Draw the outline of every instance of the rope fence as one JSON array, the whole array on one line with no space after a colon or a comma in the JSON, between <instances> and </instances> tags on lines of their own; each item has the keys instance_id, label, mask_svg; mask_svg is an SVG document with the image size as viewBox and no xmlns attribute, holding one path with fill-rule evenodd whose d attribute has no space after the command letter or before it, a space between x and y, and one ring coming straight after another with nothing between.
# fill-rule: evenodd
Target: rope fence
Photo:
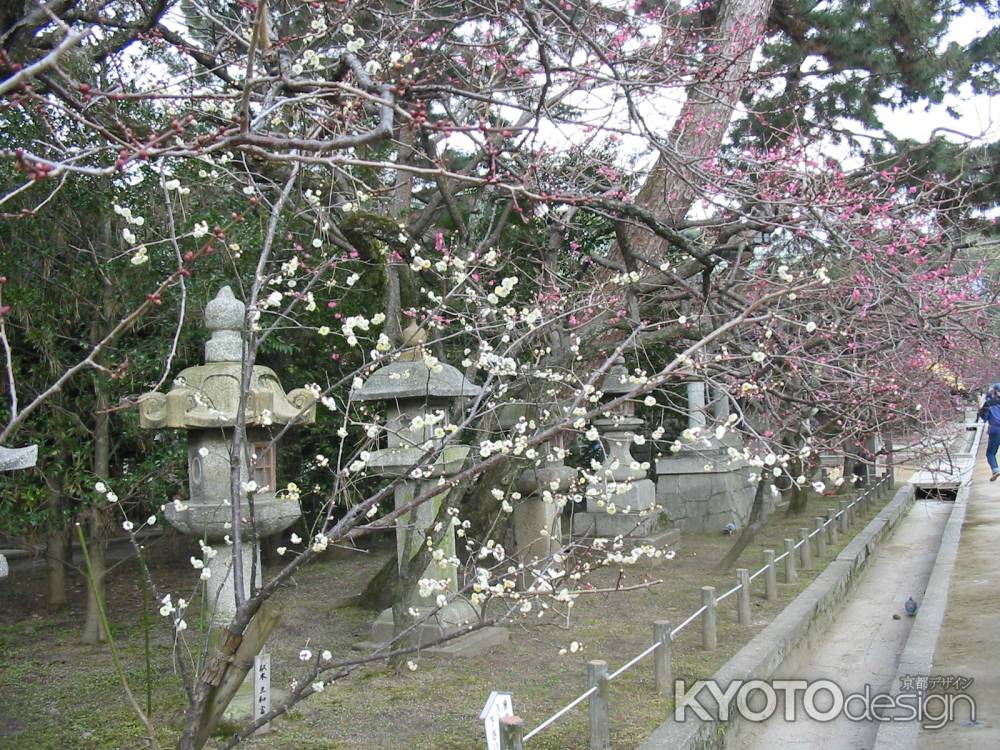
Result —
<instances>
[{"instance_id":1,"label":"rope fence","mask_svg":"<svg viewBox=\"0 0 1000 750\"><path fill-rule=\"evenodd\" d=\"M719 603L736 594L737 623L744 625L751 624L750 607L751 583L761 575L765 575L765 596L768 601L777 600L777 566L784 561L784 583L794 583L797 579L797 561L805 571L812 568L813 551L820 560L827 554L827 544L837 545L838 532L845 533L854 524L855 508L859 505L865 514L870 508L874 495L891 486L892 476L891 470L849 504L839 503L837 508L828 509L826 517L815 517L813 530L800 529L798 541L788 538L784 540L785 551L775 557L775 550L765 550L765 565L752 573L742 568L736 570L737 584L717 597L715 587L705 586L701 588L702 605L672 630L670 621L660 620L653 623L653 643L609 675L606 661L594 660L587 662L588 689L543 721L529 732L523 733L523 720L515 715L501 720L501 750L523 750L524 743L548 728L574 708L589 699L590 749L605 750L610 747L608 700L608 685L649 656L653 654L657 694L666 697L673 696L672 661L672 643L683 630L697 620L702 621L702 649L713 650L717 647L717 610Z\"/></svg>"}]
</instances>

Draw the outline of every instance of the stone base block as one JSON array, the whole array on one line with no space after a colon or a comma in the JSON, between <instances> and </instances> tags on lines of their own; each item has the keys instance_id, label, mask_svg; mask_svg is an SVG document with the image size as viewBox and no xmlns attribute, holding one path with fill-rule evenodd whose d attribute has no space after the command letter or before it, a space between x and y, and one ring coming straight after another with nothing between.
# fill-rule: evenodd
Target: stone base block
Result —
<instances>
[{"instance_id":1,"label":"stone base block","mask_svg":"<svg viewBox=\"0 0 1000 750\"><path fill-rule=\"evenodd\" d=\"M653 507L656 503L656 491L654 483L648 479L639 479L627 484L618 484L611 482L600 487L601 491L598 495L588 495L586 501L586 512L591 513L606 513L603 507L597 505L598 500L602 500L605 504L613 503L619 512L624 512L627 507L633 512Z\"/></svg>"},{"instance_id":2,"label":"stone base block","mask_svg":"<svg viewBox=\"0 0 1000 750\"><path fill-rule=\"evenodd\" d=\"M666 511L672 523L682 530L711 533L720 532L731 522L741 529L748 517L752 506L755 488L747 479L748 468L740 464L731 465L723 470L724 463L707 460L704 456L686 455L682 452L676 456L664 457L657 460L656 467L657 471L656 500ZM711 470L704 470L707 463Z\"/></svg>"},{"instance_id":3,"label":"stone base block","mask_svg":"<svg viewBox=\"0 0 1000 750\"><path fill-rule=\"evenodd\" d=\"M467 601L459 599L452 602L416 627L412 633L400 642L409 645L433 644L443 638L469 628L479 620L478 613ZM490 627L473 631L438 645L429 645L423 649L426 653L454 656L471 656L508 641L508 633L504 628ZM381 646L391 641L394 635L394 627L391 608L381 612L373 624L370 639L370 644Z\"/></svg>"},{"instance_id":4,"label":"stone base block","mask_svg":"<svg viewBox=\"0 0 1000 750\"><path fill-rule=\"evenodd\" d=\"M651 512L644 514L618 512L612 515L604 511L592 512L576 512L573 517L572 530L573 535L579 537L614 537L620 535L630 537L649 537L654 531L662 514L655 512Z\"/></svg>"}]
</instances>

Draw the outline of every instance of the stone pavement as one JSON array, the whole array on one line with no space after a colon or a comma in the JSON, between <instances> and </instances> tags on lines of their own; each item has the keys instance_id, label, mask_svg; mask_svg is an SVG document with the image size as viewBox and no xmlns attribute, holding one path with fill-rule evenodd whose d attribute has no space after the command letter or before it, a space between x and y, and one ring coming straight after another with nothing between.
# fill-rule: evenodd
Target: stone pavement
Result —
<instances>
[{"instance_id":1,"label":"stone pavement","mask_svg":"<svg viewBox=\"0 0 1000 750\"><path fill-rule=\"evenodd\" d=\"M971 723L965 714L939 730L924 729L919 733L918 750L956 750L1000 748L1000 594L1000 481L989 483L990 472L981 451L975 468L954 571L950 581L943 625L937 641L931 674L937 676L958 675L975 679L967 691L977 705L977 722Z\"/></svg>"},{"instance_id":2,"label":"stone pavement","mask_svg":"<svg viewBox=\"0 0 1000 750\"><path fill-rule=\"evenodd\" d=\"M938 500L917 500L888 540L883 544L835 619L813 647L782 666L774 678L818 680L827 679L836 682L846 694L863 691L867 683L873 692L890 691L897 665L914 621L903 614L903 604L909 595L921 599L937 555L939 538L952 509L952 503ZM796 721L784 721L781 707L769 721L749 726L741 733L739 747L758 750L866 750L872 747L878 725L872 722L854 722L842 716L827 723L804 718L800 699Z\"/></svg>"}]
</instances>

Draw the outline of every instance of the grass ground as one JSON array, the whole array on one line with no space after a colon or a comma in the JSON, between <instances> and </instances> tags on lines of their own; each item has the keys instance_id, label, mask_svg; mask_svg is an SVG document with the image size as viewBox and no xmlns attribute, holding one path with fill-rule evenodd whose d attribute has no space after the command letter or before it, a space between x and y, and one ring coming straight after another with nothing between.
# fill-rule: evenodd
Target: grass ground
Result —
<instances>
[{"instance_id":1,"label":"grass ground","mask_svg":"<svg viewBox=\"0 0 1000 750\"><path fill-rule=\"evenodd\" d=\"M674 560L651 561L625 570L625 585L662 578L662 584L634 591L580 596L571 618L530 618L510 625L510 645L470 659L418 658L418 669L398 674L382 665L362 669L309 700L275 724L273 733L247 742L248 747L275 750L351 749L464 750L483 747L479 712L491 689L512 691L515 708L529 730L585 690L585 665L589 659L605 659L612 671L651 644L653 620L666 619L678 624L700 606L700 586L714 585L720 594L736 583L734 573L713 570L734 540L726 536L684 535ZM78 642L84 595L82 580L75 583L70 610L55 615L45 612L42 570L15 569L0 589L0 750L125 749L147 747L141 730L128 707L106 648L83 647ZM342 659L365 637L375 614L353 606L354 598L392 550L386 546L364 553L338 552L302 571L277 599L284 616L269 645L277 688L295 678L301 648L329 649ZM709 676L776 615L814 576L821 566L815 564L796 584L779 584L779 601L769 604L763 597L763 578L755 580L750 627L736 624L734 598L720 605L718 650L702 651L698 622L679 635L673 648L675 677L689 679ZM610 691L612 742L615 748L633 748L669 714L671 702L655 695L652 661L646 660L612 683ZM142 602L135 565L123 562L111 580L108 600L115 636L127 667L129 683L141 702L146 703ZM155 611L152 641L152 713L162 747L175 743L185 699L173 666L180 657ZM810 498L806 513L790 519L777 512L742 555L737 567L760 568L764 549L782 550L782 539L794 536L840 498ZM587 716L585 703L528 743L532 750L567 750L587 746ZM176 538L160 543L173 549L153 567L161 589L183 593L191 580L185 545ZM618 569L598 572L595 585L613 587L620 577ZM573 640L584 645L579 653L558 654Z\"/></svg>"}]
</instances>

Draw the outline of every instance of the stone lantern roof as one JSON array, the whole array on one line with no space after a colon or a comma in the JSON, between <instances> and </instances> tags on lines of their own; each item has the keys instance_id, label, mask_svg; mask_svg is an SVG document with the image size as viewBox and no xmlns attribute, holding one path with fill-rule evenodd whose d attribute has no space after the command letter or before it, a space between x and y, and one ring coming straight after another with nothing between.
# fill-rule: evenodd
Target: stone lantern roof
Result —
<instances>
[{"instance_id":1,"label":"stone lantern roof","mask_svg":"<svg viewBox=\"0 0 1000 750\"><path fill-rule=\"evenodd\" d=\"M242 333L246 305L235 297L230 287L226 285L205 308L205 326L213 334L205 346L206 364L185 369L175 378L172 389L166 394L152 392L144 394L139 401L140 423L143 428L154 429L165 427L192 429L235 426L241 388L243 342ZM246 426L264 426L272 424L311 423L315 420L315 393L308 389L295 389L286 394L272 368L254 365L246 401L245 422Z\"/></svg>"},{"instance_id":2,"label":"stone lantern roof","mask_svg":"<svg viewBox=\"0 0 1000 750\"><path fill-rule=\"evenodd\" d=\"M600 390L608 397L613 398L632 391L635 386L631 381L628 371L622 358L618 358L613 364L606 374L601 383Z\"/></svg>"},{"instance_id":3,"label":"stone lantern roof","mask_svg":"<svg viewBox=\"0 0 1000 750\"><path fill-rule=\"evenodd\" d=\"M443 362L437 362L429 367L423 353L423 344L428 334L412 323L403 333L402 343L406 347L399 359L373 372L359 389L354 390L353 399L360 401L389 401L411 399L444 399L478 396L481 392L481 388L467 379L458 369Z\"/></svg>"}]
</instances>

